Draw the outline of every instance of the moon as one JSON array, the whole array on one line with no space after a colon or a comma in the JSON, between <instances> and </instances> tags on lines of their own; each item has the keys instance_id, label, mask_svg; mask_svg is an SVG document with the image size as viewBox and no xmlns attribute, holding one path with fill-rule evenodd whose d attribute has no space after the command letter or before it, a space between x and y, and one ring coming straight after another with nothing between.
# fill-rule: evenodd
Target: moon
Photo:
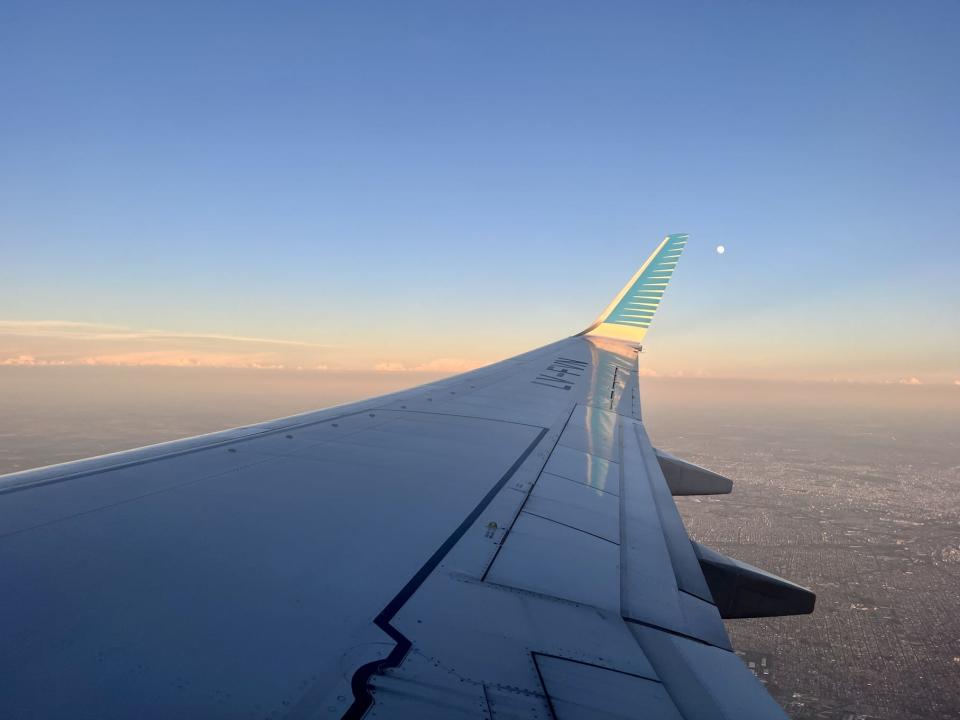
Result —
<instances>
[{"instance_id":1,"label":"moon","mask_svg":"<svg viewBox=\"0 0 960 720\"><path fill-rule=\"evenodd\" d=\"M723 245L718 245L716 248L716 252L721 255L724 254L725 250L725 246Z\"/></svg>"}]
</instances>

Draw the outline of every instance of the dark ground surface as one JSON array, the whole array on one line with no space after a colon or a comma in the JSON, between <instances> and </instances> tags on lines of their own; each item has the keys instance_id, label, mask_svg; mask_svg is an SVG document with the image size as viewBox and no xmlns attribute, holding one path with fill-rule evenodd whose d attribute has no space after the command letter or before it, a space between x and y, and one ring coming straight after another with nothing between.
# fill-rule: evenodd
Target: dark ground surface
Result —
<instances>
[{"instance_id":1,"label":"dark ground surface","mask_svg":"<svg viewBox=\"0 0 960 720\"><path fill-rule=\"evenodd\" d=\"M793 718L843 720L960 718L960 424L955 406L932 403L919 407L892 402L879 407L837 406L827 397L814 404L756 405L732 413L715 405L674 407L668 394L659 390L647 414L653 439L671 452L727 475L736 481L732 495L706 498L680 498L678 504L692 537L725 553L815 589L819 599L813 616L727 621L734 646Z\"/></svg>"}]
</instances>

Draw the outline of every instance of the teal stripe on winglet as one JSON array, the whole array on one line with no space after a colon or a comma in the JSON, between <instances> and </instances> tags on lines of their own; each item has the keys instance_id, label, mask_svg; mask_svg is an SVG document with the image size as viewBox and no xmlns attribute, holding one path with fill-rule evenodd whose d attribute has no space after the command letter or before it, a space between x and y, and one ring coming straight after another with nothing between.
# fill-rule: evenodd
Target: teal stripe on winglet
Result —
<instances>
[{"instance_id":1,"label":"teal stripe on winglet","mask_svg":"<svg viewBox=\"0 0 960 720\"><path fill-rule=\"evenodd\" d=\"M671 235L664 246L637 279L606 318L605 322L615 324L647 327L652 319L653 314L658 306L665 287L672 275L678 259L687 241L687 235ZM643 307L638 307L638 303L642 303Z\"/></svg>"}]
</instances>

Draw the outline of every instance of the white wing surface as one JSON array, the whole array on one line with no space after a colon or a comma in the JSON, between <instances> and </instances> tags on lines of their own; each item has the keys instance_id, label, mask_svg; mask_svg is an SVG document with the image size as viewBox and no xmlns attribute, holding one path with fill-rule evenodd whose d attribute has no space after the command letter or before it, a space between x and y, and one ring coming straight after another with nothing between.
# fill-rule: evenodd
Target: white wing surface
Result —
<instances>
[{"instance_id":1,"label":"white wing surface","mask_svg":"<svg viewBox=\"0 0 960 720\"><path fill-rule=\"evenodd\" d=\"M0 716L19 719L46 718L507 718L782 718L782 712L733 652L721 618L811 612L813 593L690 541L671 495L730 491L729 480L652 448L640 414L637 351L687 237L667 237L592 327L583 333L506 361L419 388L332 409L0 478Z\"/></svg>"}]
</instances>

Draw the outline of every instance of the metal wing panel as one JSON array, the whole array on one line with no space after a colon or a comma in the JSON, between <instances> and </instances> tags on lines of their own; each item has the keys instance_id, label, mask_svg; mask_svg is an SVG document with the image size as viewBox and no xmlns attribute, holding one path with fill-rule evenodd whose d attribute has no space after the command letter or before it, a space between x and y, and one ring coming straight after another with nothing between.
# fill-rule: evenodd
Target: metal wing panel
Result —
<instances>
[{"instance_id":1,"label":"metal wing panel","mask_svg":"<svg viewBox=\"0 0 960 720\"><path fill-rule=\"evenodd\" d=\"M761 687L753 675L734 653L706 644L635 624L631 629L685 720L786 720L786 714Z\"/></svg>"},{"instance_id":2,"label":"metal wing panel","mask_svg":"<svg viewBox=\"0 0 960 720\"><path fill-rule=\"evenodd\" d=\"M558 720L627 720L641 714L651 720L683 720L681 715L664 687L658 680L613 670L554 656L535 654L535 659L554 717Z\"/></svg>"},{"instance_id":3,"label":"metal wing panel","mask_svg":"<svg viewBox=\"0 0 960 720\"><path fill-rule=\"evenodd\" d=\"M514 524L497 558L486 577L487 581L514 588L532 591L554 598L559 598L614 612L619 610L620 551L617 544L552 520L523 512ZM571 577L577 577L577 582L571 582Z\"/></svg>"},{"instance_id":4,"label":"metal wing panel","mask_svg":"<svg viewBox=\"0 0 960 720\"><path fill-rule=\"evenodd\" d=\"M525 506L525 511L583 531L617 544L620 542L619 501L616 495L592 488L588 485L545 472L540 477Z\"/></svg>"},{"instance_id":5,"label":"metal wing panel","mask_svg":"<svg viewBox=\"0 0 960 720\"><path fill-rule=\"evenodd\" d=\"M636 473L643 473L651 489L653 498L676 577L678 589L712 603L712 598L701 570L700 566L653 449L642 423L632 423L632 428L643 462L642 471L638 464Z\"/></svg>"},{"instance_id":6,"label":"metal wing panel","mask_svg":"<svg viewBox=\"0 0 960 720\"><path fill-rule=\"evenodd\" d=\"M6 587L17 588L0 599L3 617L18 619L4 631L0 668L5 680L0 695L4 709L19 717L53 717L75 713L77 707L96 708L97 717L165 717L202 712L205 717L253 717L286 712L312 686L332 688L342 676L345 655L373 657L386 650L381 632L369 621L541 434L537 427L447 416L438 450L459 436L474 439L455 454L424 451L398 454L395 447L359 441L380 431L369 416L351 429L338 422L345 436L308 445L300 456L295 438L284 455L261 454L258 444L275 446L275 438L249 439L233 448L218 446L205 450L224 462L218 473L202 457L203 475L131 498L121 492L112 503L101 491L97 508L71 507L52 520L0 537L0 567ZM64 507L73 503L79 486L104 480L93 475L5 495L1 508L10 517L23 507L21 499L42 491L45 505ZM128 474L169 467L170 459L116 470L118 493L137 480ZM364 448L333 460L319 449L332 446ZM384 451L389 470L372 471L371 461ZM238 466L237 455L260 461ZM61 504L55 494L71 496Z\"/></svg>"},{"instance_id":7,"label":"metal wing panel","mask_svg":"<svg viewBox=\"0 0 960 720\"><path fill-rule=\"evenodd\" d=\"M557 446L552 453L546 466L544 472L562 477L614 495L620 495L620 468L619 463L610 461L573 448Z\"/></svg>"}]
</instances>

